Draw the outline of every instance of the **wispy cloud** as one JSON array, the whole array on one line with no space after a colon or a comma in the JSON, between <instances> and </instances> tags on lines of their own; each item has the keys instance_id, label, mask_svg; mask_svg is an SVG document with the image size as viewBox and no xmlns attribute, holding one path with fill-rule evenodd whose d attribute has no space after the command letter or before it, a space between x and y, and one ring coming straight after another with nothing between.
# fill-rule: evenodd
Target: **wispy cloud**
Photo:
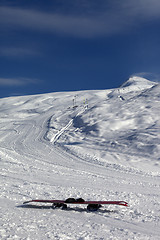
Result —
<instances>
[{"instance_id":1,"label":"wispy cloud","mask_svg":"<svg viewBox=\"0 0 160 240\"><path fill-rule=\"evenodd\" d=\"M131 17L134 17L136 21L136 18L146 20L150 20L150 19L154 20L155 19L160 18L160 1L158 0L133 0L123 0L117 5L120 5L120 8L122 8L122 10L127 11L127 15Z\"/></svg>"},{"instance_id":2,"label":"wispy cloud","mask_svg":"<svg viewBox=\"0 0 160 240\"><path fill-rule=\"evenodd\" d=\"M24 9L5 7L1 7L0 10L0 20L4 27L10 27L13 29L21 28L25 29L41 31L56 33L72 35L73 36L79 36L84 37L98 35L102 34L104 30L104 26L100 26L100 20L92 18L88 18L87 16L75 16L73 15L53 14L30 10Z\"/></svg>"},{"instance_id":3,"label":"wispy cloud","mask_svg":"<svg viewBox=\"0 0 160 240\"><path fill-rule=\"evenodd\" d=\"M9 87L18 86L22 86L30 84L35 84L39 81L38 80L29 78L0 78L0 86L9 86L7 87L11 86Z\"/></svg>"},{"instance_id":4,"label":"wispy cloud","mask_svg":"<svg viewBox=\"0 0 160 240\"><path fill-rule=\"evenodd\" d=\"M0 7L0 21L3 28L11 27L13 29L26 29L39 31L43 31L60 34L81 37L96 37L106 35L110 35L124 31L136 25L137 26L144 21L150 20L154 20L160 17L160 0L124 0L120 1L116 0L114 1L108 0L110 1L101 1L102 6L100 10L89 11L92 13L88 14L86 10L86 12L78 14L77 10L72 10L71 14L67 14L63 12L55 13L48 13L40 11L21 8L11 7Z\"/></svg>"},{"instance_id":5,"label":"wispy cloud","mask_svg":"<svg viewBox=\"0 0 160 240\"><path fill-rule=\"evenodd\" d=\"M38 52L38 51L32 49L20 47L1 47L0 50L0 56L11 57L17 57L21 58L26 57L31 57L41 55Z\"/></svg>"}]
</instances>

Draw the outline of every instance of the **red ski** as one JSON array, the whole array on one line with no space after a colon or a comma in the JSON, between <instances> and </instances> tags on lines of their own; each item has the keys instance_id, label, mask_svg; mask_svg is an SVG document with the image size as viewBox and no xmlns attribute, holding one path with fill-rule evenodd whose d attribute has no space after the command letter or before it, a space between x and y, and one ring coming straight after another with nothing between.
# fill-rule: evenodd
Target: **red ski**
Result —
<instances>
[{"instance_id":1,"label":"red ski","mask_svg":"<svg viewBox=\"0 0 160 240\"><path fill-rule=\"evenodd\" d=\"M84 204L88 205L87 208L88 210L93 211L97 210L103 205L109 204L125 206L128 207L128 203L124 201L86 201L81 198L77 199L72 198L68 198L67 200L36 200L32 200L24 202L23 204L32 203L30 202L43 203L49 203L53 204L53 208L60 208L65 209L67 208L67 204Z\"/></svg>"}]
</instances>

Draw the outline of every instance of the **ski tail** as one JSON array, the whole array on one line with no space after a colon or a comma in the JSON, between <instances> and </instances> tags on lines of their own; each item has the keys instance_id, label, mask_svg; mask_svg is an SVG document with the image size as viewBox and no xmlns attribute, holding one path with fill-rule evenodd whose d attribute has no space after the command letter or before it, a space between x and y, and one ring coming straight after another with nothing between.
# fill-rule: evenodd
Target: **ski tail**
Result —
<instances>
[{"instance_id":1,"label":"ski tail","mask_svg":"<svg viewBox=\"0 0 160 240\"><path fill-rule=\"evenodd\" d=\"M33 201L31 200L30 201L26 201L22 203L24 204L27 204Z\"/></svg>"},{"instance_id":2,"label":"ski tail","mask_svg":"<svg viewBox=\"0 0 160 240\"><path fill-rule=\"evenodd\" d=\"M52 200L41 200L37 199L35 200L31 200L23 202L23 204L25 204L33 202L46 203L54 203L52 202L56 203L54 202L59 202L59 200L54 200L56 201ZM61 200L61 202L62 202L62 201Z\"/></svg>"}]
</instances>

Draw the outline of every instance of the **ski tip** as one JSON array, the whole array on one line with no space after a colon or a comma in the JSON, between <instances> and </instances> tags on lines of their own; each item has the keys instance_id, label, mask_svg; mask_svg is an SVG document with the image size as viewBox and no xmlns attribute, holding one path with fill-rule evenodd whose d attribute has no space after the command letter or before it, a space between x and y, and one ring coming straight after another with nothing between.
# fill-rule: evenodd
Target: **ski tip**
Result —
<instances>
[{"instance_id":1,"label":"ski tip","mask_svg":"<svg viewBox=\"0 0 160 240\"><path fill-rule=\"evenodd\" d=\"M124 206L129 207L128 203L124 201L120 201L122 202L119 202L119 206L120 205Z\"/></svg>"}]
</instances>

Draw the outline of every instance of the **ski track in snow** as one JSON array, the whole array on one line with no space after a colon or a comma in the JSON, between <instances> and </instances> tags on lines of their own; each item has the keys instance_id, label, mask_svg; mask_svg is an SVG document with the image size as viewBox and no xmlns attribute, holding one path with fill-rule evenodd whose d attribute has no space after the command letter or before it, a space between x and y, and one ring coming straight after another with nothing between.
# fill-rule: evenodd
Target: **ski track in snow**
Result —
<instances>
[{"instance_id":1,"label":"ski track in snow","mask_svg":"<svg viewBox=\"0 0 160 240\"><path fill-rule=\"evenodd\" d=\"M0 195L0 239L37 239L74 240L137 239L160 240L160 160L159 156L160 150L160 122L159 118L160 102L159 84L155 84L143 79L134 77L118 89L98 91L82 91L76 93L76 106L71 106L76 92L60 93L55 93L32 96L15 97L0 99L0 184L1 188ZM24 201L32 199L65 199L69 197L82 198L86 200L123 200L129 202L129 207L113 206L106 206L95 212L88 212L84 206L69 206L67 210L54 209L48 204L35 204L21 205Z\"/></svg>"}]
</instances>

